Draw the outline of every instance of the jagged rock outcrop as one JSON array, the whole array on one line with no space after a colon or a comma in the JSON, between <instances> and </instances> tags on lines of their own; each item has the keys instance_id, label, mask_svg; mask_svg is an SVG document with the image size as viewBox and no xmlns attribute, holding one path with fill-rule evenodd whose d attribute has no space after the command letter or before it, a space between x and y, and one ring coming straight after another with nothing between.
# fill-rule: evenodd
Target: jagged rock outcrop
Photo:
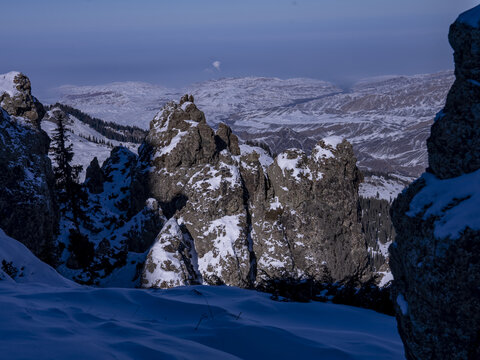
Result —
<instances>
[{"instance_id":1,"label":"jagged rock outcrop","mask_svg":"<svg viewBox=\"0 0 480 360\"><path fill-rule=\"evenodd\" d=\"M89 166L87 167L86 172L85 184L90 192L93 194L98 194L103 192L104 175L102 170L99 165L97 157L94 157Z\"/></svg>"},{"instance_id":2,"label":"jagged rock outcrop","mask_svg":"<svg viewBox=\"0 0 480 360\"><path fill-rule=\"evenodd\" d=\"M23 74L18 72L11 72L0 75L0 106L3 107L6 112L14 116L19 116L28 119L36 128L40 128L40 122L45 113L43 106L31 93L31 84L29 78Z\"/></svg>"},{"instance_id":3,"label":"jagged rock outcrop","mask_svg":"<svg viewBox=\"0 0 480 360\"><path fill-rule=\"evenodd\" d=\"M218 137L206 123L204 114L192 102L182 98L181 104L169 103L152 121L150 131L140 150L140 162L137 171L137 181L140 185L133 185L134 189L150 189L150 196L157 199L168 216L175 215L195 241L198 269L206 283L215 284L224 283L239 286L248 286L251 266L248 235L247 214L241 177L232 154L227 149L217 151Z\"/></svg>"},{"instance_id":4,"label":"jagged rock outcrop","mask_svg":"<svg viewBox=\"0 0 480 360\"><path fill-rule=\"evenodd\" d=\"M480 167L480 70L480 51L477 46L480 42L480 29L467 21L460 20L451 25L449 35L449 42L454 50L455 70L456 79L448 94L445 106L437 116L431 130L431 135L427 141L429 164L430 170L440 178L450 178L474 171Z\"/></svg>"},{"instance_id":5,"label":"jagged rock outcrop","mask_svg":"<svg viewBox=\"0 0 480 360\"><path fill-rule=\"evenodd\" d=\"M51 244L58 220L58 213L53 192L53 175L50 161L47 156L48 138L44 134L15 121L0 109L0 136L1 140L0 155L0 226L8 235L17 239L26 245L31 251L44 260L52 260L48 253L51 248Z\"/></svg>"},{"instance_id":6,"label":"jagged rock outcrop","mask_svg":"<svg viewBox=\"0 0 480 360\"><path fill-rule=\"evenodd\" d=\"M372 275L368 270L368 259L365 239L358 221L358 187L361 181L361 175L356 166L356 162L351 145L339 138L331 138L320 141L308 157L302 150L288 150L278 155L273 163L268 169L268 174L275 196L268 199L266 208L258 213L252 210L253 223L258 240L253 243L258 262L259 280L264 276L278 278L286 275L312 278L318 281L327 281L342 282L357 277L359 282ZM282 265L282 258L288 258L287 266ZM271 232L275 227L277 231Z\"/></svg>"},{"instance_id":7,"label":"jagged rock outcrop","mask_svg":"<svg viewBox=\"0 0 480 360\"><path fill-rule=\"evenodd\" d=\"M0 108L0 226L10 236L22 242L36 255L48 262L53 263L55 259L53 240L58 223L58 211L53 190L54 186L54 180L51 163L48 157L49 138L39 127L43 107L30 95L30 82L24 75L15 73L0 75L0 102L5 108Z\"/></svg>"},{"instance_id":8,"label":"jagged rock outcrop","mask_svg":"<svg viewBox=\"0 0 480 360\"><path fill-rule=\"evenodd\" d=\"M399 332L404 343L407 359L480 359L480 148L480 27L480 5L459 17L450 29L449 40L455 52L456 80L449 93L444 110L438 114L428 141L429 159L429 170L397 198L392 207L392 219L397 233L396 241L390 248L390 264L394 279L393 298L396 308Z\"/></svg>"},{"instance_id":9,"label":"jagged rock outcrop","mask_svg":"<svg viewBox=\"0 0 480 360\"><path fill-rule=\"evenodd\" d=\"M133 209L150 197L157 199L168 218L174 216L184 234L193 240L192 252L185 246L181 255L194 267L188 275L209 284L223 284L250 287L275 278L315 279L316 281L361 282L372 278L366 243L358 218L358 188L361 178L351 146L348 142L335 138L320 141L310 156L298 150L289 150L272 159L264 149L247 145L239 145L238 138L223 123L215 133L206 123L205 117L187 95L177 104L172 102L166 105L151 122L150 131L141 149L131 188L135 196L130 203ZM186 268L170 245L180 243L180 234L167 232L158 238L155 247L156 257L169 259L178 266L168 265L173 269ZM153 279L153 254L143 272L150 275L142 286L169 286L167 282ZM167 271L158 264L158 275ZM178 275L176 282L186 277ZM169 251L164 249L168 241Z\"/></svg>"}]
</instances>

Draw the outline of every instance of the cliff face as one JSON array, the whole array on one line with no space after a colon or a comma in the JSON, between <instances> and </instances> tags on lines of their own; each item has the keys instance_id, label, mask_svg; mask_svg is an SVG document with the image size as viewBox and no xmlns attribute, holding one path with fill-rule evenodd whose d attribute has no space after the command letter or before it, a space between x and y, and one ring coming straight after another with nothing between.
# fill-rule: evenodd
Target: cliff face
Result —
<instances>
[{"instance_id":1,"label":"cliff face","mask_svg":"<svg viewBox=\"0 0 480 360\"><path fill-rule=\"evenodd\" d=\"M155 198L162 207L166 216L170 217L168 230L163 229L150 253L143 274L143 285L164 287L199 282L249 287L274 279L288 278L360 283L371 278L367 245L358 220L358 186L361 180L351 145L336 137L319 142L310 156L299 150L286 150L273 160L264 149L246 145L240 145L237 138L226 125L221 124L215 133L207 124L204 115L195 105L191 96L184 96L179 103L168 103L151 122L149 133L141 149L132 184L132 208L136 210L149 197ZM163 281L160 275L169 272L181 274L170 281Z\"/></svg>"},{"instance_id":2,"label":"cliff face","mask_svg":"<svg viewBox=\"0 0 480 360\"><path fill-rule=\"evenodd\" d=\"M392 207L392 218L397 234L396 241L390 248L390 264L394 279L393 298L396 308L399 331L404 343L408 359L476 359L480 357L480 153L480 6L461 15L450 29L449 40L454 50L456 80L448 95L445 107L437 116L428 140L429 170L397 198Z\"/></svg>"},{"instance_id":3,"label":"cliff face","mask_svg":"<svg viewBox=\"0 0 480 360\"><path fill-rule=\"evenodd\" d=\"M58 212L53 193L54 180L50 161L48 157L49 139L45 132L40 129L40 121L43 114L43 107L35 98L31 96L29 79L20 73L9 73L0 76L0 143L0 226L6 233L22 242L36 255L49 262L55 261L52 256L53 238L58 222Z\"/></svg>"}]
</instances>

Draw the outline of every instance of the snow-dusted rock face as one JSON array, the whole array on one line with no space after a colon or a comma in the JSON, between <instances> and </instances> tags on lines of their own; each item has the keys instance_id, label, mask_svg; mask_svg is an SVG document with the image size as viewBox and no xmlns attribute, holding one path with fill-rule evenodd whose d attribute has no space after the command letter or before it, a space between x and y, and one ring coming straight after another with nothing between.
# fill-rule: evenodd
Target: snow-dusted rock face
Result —
<instances>
[{"instance_id":1,"label":"snow-dusted rock face","mask_svg":"<svg viewBox=\"0 0 480 360\"><path fill-rule=\"evenodd\" d=\"M480 80L480 55L479 6L460 16L450 29L449 40L455 51L456 80L449 93L444 110L438 114L428 141L429 170L398 197L393 204L392 217L397 233L396 241L390 248L390 264L394 279L393 299L396 308L399 331L403 341L408 359L480 359L480 262L480 118L479 114Z\"/></svg>"},{"instance_id":2,"label":"snow-dusted rock face","mask_svg":"<svg viewBox=\"0 0 480 360\"><path fill-rule=\"evenodd\" d=\"M456 66L456 79L448 95L445 107L439 112L431 129L431 134L427 142L429 158L429 168L441 179L459 176L473 171L480 168L480 51L478 47L480 43L480 30L478 26L472 27L469 22L465 22L461 18L450 26L449 40L454 52L454 58ZM474 17L467 11L464 15L468 18Z\"/></svg>"},{"instance_id":3,"label":"snow-dusted rock face","mask_svg":"<svg viewBox=\"0 0 480 360\"><path fill-rule=\"evenodd\" d=\"M368 258L365 239L358 221L358 186L361 180L361 175L356 166L356 162L351 145L346 141L336 138L318 142L309 157L302 150L292 149L279 154L272 165L268 168L268 178L271 184L273 196L266 200L263 211L258 212L260 204L253 208L252 215L254 232L252 236L258 265L258 279L269 277L281 278L283 276L312 278L319 281L343 281L355 277L362 280L372 275L368 270Z\"/></svg>"},{"instance_id":4,"label":"snow-dusted rock face","mask_svg":"<svg viewBox=\"0 0 480 360\"><path fill-rule=\"evenodd\" d=\"M194 254L193 243L187 234L183 233L175 218L173 217L166 223L157 237L154 244L148 253L142 275L142 286L148 288L169 288L179 286L196 284L198 276L192 263L191 254Z\"/></svg>"},{"instance_id":5,"label":"snow-dusted rock face","mask_svg":"<svg viewBox=\"0 0 480 360\"><path fill-rule=\"evenodd\" d=\"M52 252L52 244L58 221L58 212L53 193L54 179L50 161L48 157L49 138L36 124L32 123L31 119L40 120L36 117L28 118L16 116L16 114L29 115L17 110L11 102L7 111L0 107L0 225L8 235L22 242L36 255L48 262L55 261ZM14 94L12 98L17 98Z\"/></svg>"},{"instance_id":6,"label":"snow-dusted rock face","mask_svg":"<svg viewBox=\"0 0 480 360\"><path fill-rule=\"evenodd\" d=\"M31 83L27 76L18 72L13 71L5 74L0 74L0 106L11 115L16 116L20 116L25 118L32 122L36 127L40 127L40 122L45 113L43 106L31 93Z\"/></svg>"},{"instance_id":7,"label":"snow-dusted rock face","mask_svg":"<svg viewBox=\"0 0 480 360\"><path fill-rule=\"evenodd\" d=\"M237 286L247 286L250 282L251 258L248 235L247 214L241 177L236 160L230 149L238 152L238 139L229 131L219 131L221 136L216 135L206 123L204 114L194 104L191 97L182 97L180 104L170 103L152 120L150 132L140 150L140 160L137 170L137 181L133 186L133 193L139 194L147 188L150 193L143 196L152 196L158 200L167 216L175 215L195 241L195 249L198 256L198 270L206 283L215 284L224 283ZM227 147L220 151L220 146Z\"/></svg>"},{"instance_id":8,"label":"snow-dusted rock face","mask_svg":"<svg viewBox=\"0 0 480 360\"><path fill-rule=\"evenodd\" d=\"M150 132L140 150L140 157L132 183L133 207L150 196L157 199L168 217L175 216L185 236L191 238L192 246L181 245L182 238L173 223L164 234L160 234L145 266L143 286L174 286L169 284L185 283L185 276L179 272L173 281L170 273L165 277L172 280L162 282L163 273L186 268L185 258L194 269L189 275L199 274L199 281L210 284L225 284L244 287L256 286L264 281L288 277L299 279L309 278L321 281L345 281L354 279L360 282L372 278L366 241L358 221L358 186L361 180L351 145L340 138L332 137L319 142L310 157L300 150L291 149L280 154L274 159L263 149L238 143L238 139L225 124L220 125L216 133L206 124L204 115L196 106L190 96L184 96L179 103L169 103L155 117L150 126Z\"/></svg>"}]
</instances>

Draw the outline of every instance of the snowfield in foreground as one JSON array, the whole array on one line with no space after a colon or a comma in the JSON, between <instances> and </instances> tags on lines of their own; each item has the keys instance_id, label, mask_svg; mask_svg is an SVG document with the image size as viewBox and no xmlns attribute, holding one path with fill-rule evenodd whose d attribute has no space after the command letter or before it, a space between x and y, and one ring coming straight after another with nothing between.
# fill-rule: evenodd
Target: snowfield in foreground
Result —
<instances>
[{"instance_id":1,"label":"snowfield in foreground","mask_svg":"<svg viewBox=\"0 0 480 360\"><path fill-rule=\"evenodd\" d=\"M0 258L18 270L13 279L0 270L0 355L7 359L247 359L403 359L403 347L397 332L394 318L368 310L334 304L277 302L271 300L267 294L225 286L217 287L200 286L182 287L166 290L149 290L106 288L102 289L76 285L51 274L51 267L32 259L33 255L22 245L0 231ZM49 273L48 280L41 284L36 279L36 274Z\"/></svg>"}]
</instances>

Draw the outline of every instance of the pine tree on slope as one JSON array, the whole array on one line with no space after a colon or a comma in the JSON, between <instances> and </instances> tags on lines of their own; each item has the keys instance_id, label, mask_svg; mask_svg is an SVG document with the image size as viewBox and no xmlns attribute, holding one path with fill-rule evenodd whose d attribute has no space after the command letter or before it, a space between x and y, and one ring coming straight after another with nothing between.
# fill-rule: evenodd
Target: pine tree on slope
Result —
<instances>
[{"instance_id":1,"label":"pine tree on slope","mask_svg":"<svg viewBox=\"0 0 480 360\"><path fill-rule=\"evenodd\" d=\"M59 201L62 205L62 211L66 214L71 211L74 228L70 230L70 245L69 249L76 259L79 267L86 267L91 261L93 257L93 244L89 242L87 237L80 232L80 221L88 221L83 208L87 200L87 196L82 186L78 181L79 174L82 170L82 166L71 164L74 155L72 143L68 144L69 136L66 121L66 116L62 113L58 113L56 117L57 119L57 127L54 131L50 150L56 163L53 169L56 183L56 187Z\"/></svg>"}]
</instances>

